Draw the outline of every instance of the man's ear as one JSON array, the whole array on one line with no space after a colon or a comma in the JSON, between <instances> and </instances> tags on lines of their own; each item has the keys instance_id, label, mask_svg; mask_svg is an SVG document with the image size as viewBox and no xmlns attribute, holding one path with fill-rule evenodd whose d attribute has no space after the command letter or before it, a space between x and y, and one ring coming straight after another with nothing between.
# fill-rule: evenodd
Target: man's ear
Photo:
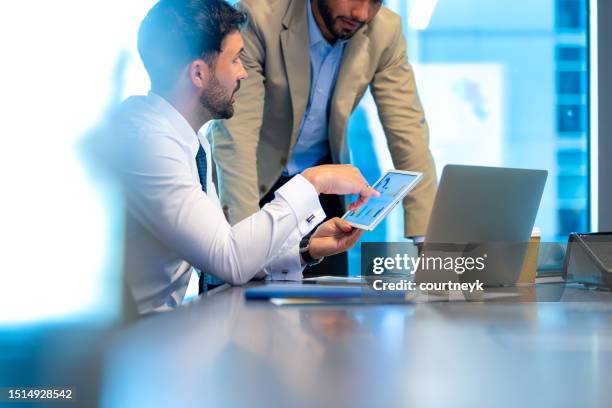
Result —
<instances>
[{"instance_id":1,"label":"man's ear","mask_svg":"<svg viewBox=\"0 0 612 408\"><path fill-rule=\"evenodd\" d=\"M204 60L200 59L196 59L190 63L188 68L188 72L190 79L192 83L196 88L201 89L205 88L210 74L208 64Z\"/></svg>"}]
</instances>

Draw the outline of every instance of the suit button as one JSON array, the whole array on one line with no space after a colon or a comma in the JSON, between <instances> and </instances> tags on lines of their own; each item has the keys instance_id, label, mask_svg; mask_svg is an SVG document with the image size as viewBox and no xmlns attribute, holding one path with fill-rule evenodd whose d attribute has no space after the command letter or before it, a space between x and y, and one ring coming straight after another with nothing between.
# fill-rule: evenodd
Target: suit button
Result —
<instances>
[{"instance_id":1,"label":"suit button","mask_svg":"<svg viewBox=\"0 0 612 408\"><path fill-rule=\"evenodd\" d=\"M288 158L284 157L280 159L280 163L282 166L286 166L287 164L287 159Z\"/></svg>"},{"instance_id":2,"label":"suit button","mask_svg":"<svg viewBox=\"0 0 612 408\"><path fill-rule=\"evenodd\" d=\"M262 184L261 186L260 184L260 191L261 193L265 193L267 192L267 188L266 186Z\"/></svg>"}]
</instances>

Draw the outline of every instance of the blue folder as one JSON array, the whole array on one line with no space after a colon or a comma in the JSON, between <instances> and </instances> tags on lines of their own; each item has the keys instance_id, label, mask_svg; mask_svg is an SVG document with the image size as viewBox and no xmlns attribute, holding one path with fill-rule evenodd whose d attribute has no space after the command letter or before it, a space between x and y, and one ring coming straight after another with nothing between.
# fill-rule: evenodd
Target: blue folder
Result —
<instances>
[{"instance_id":1,"label":"blue folder","mask_svg":"<svg viewBox=\"0 0 612 408\"><path fill-rule=\"evenodd\" d=\"M273 298L290 298L313 299L339 299L383 297L396 297L403 298L406 292L377 292L366 286L344 286L322 285L300 284L268 284L264 285L245 289L245 298L249 300L265 300Z\"/></svg>"}]
</instances>

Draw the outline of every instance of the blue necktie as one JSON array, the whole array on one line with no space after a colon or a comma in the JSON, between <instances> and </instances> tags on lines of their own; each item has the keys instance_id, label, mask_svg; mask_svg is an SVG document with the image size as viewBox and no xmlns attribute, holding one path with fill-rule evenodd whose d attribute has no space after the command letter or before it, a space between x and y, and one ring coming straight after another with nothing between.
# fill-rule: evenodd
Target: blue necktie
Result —
<instances>
[{"instance_id":1,"label":"blue necktie","mask_svg":"<svg viewBox=\"0 0 612 408\"><path fill-rule=\"evenodd\" d=\"M205 151L200 143L200 145L196 157L196 162L198 173L199 178L202 188L205 193L207 192L206 186L207 172L207 160ZM219 279L200 271L198 286L199 292L200 294L207 290L211 287L211 289L224 283L223 281Z\"/></svg>"},{"instance_id":2,"label":"blue necktie","mask_svg":"<svg viewBox=\"0 0 612 408\"><path fill-rule=\"evenodd\" d=\"M207 161L205 151L200 143L196 158L196 162L199 178L202 188L205 193L207 192L206 186L207 170Z\"/></svg>"},{"instance_id":3,"label":"blue necktie","mask_svg":"<svg viewBox=\"0 0 612 408\"><path fill-rule=\"evenodd\" d=\"M205 151L200 143L196 158L196 162L198 173L199 179L203 190L206 194L206 192L207 161ZM198 291L200 294L204 292L207 287L207 282L206 274L200 270L198 286Z\"/></svg>"}]
</instances>

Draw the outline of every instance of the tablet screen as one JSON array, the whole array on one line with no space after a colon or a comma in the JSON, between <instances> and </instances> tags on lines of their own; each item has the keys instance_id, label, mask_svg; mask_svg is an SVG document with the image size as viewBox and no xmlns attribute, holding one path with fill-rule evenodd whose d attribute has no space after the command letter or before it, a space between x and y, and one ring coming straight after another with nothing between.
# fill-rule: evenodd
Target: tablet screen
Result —
<instances>
[{"instance_id":1,"label":"tablet screen","mask_svg":"<svg viewBox=\"0 0 612 408\"><path fill-rule=\"evenodd\" d=\"M402 198L410 189L409 187L422 175L418 174L409 174L389 172L373 186L380 194L380 197L371 197L366 204L356 210L347 212L343 218L352 224L356 224L373 228L376 225L372 225L380 215L385 213L387 209L392 206L398 201L398 197Z\"/></svg>"}]
</instances>

